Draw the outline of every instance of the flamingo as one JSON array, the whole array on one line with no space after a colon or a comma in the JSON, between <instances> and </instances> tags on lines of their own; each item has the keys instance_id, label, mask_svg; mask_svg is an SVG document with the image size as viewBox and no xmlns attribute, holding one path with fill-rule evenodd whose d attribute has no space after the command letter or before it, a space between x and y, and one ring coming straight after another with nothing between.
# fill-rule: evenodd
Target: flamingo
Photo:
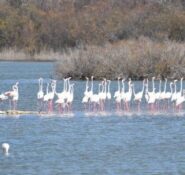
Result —
<instances>
[{"instance_id":1,"label":"flamingo","mask_svg":"<svg viewBox=\"0 0 185 175\"><path fill-rule=\"evenodd\" d=\"M171 102L172 102L176 101L177 97L176 84L177 80L174 80L174 91L171 98Z\"/></svg>"},{"instance_id":2,"label":"flamingo","mask_svg":"<svg viewBox=\"0 0 185 175\"><path fill-rule=\"evenodd\" d=\"M52 103L56 90L56 82L54 79L51 84L52 91L49 92L49 83L47 83L46 94L44 96L44 101L47 102L48 102L48 112L52 112L53 110L53 101Z\"/></svg>"},{"instance_id":3,"label":"flamingo","mask_svg":"<svg viewBox=\"0 0 185 175\"><path fill-rule=\"evenodd\" d=\"M10 146L8 143L3 143L2 146L3 153L7 155L9 154L9 150Z\"/></svg>"},{"instance_id":4,"label":"flamingo","mask_svg":"<svg viewBox=\"0 0 185 175\"><path fill-rule=\"evenodd\" d=\"M106 84L105 86L104 81L102 81L100 85L99 83L99 88L100 89L101 89L101 90L101 92L99 89L99 94L98 92L100 106L100 107L103 112L104 106L104 101L106 98L106 93L104 93L105 88ZM102 89L101 88L101 87L102 87Z\"/></svg>"},{"instance_id":5,"label":"flamingo","mask_svg":"<svg viewBox=\"0 0 185 175\"><path fill-rule=\"evenodd\" d=\"M42 102L44 97L43 86L43 78L39 78L38 80L39 84L39 90L37 94L37 98L39 102L38 101L39 105L39 112L41 110L42 106Z\"/></svg>"},{"instance_id":6,"label":"flamingo","mask_svg":"<svg viewBox=\"0 0 185 175\"><path fill-rule=\"evenodd\" d=\"M162 82L160 78L159 83L159 85L158 92L155 93L156 101L156 107L159 108L159 104L161 99L161 93L162 95L161 90L161 84Z\"/></svg>"},{"instance_id":7,"label":"flamingo","mask_svg":"<svg viewBox=\"0 0 185 175\"><path fill-rule=\"evenodd\" d=\"M47 83L46 92L46 93L43 98L43 101L46 102L48 101L48 97L49 89L49 83Z\"/></svg>"},{"instance_id":8,"label":"flamingo","mask_svg":"<svg viewBox=\"0 0 185 175\"><path fill-rule=\"evenodd\" d=\"M8 99L8 95L7 97L4 93L1 93L0 96L0 102L2 102Z\"/></svg>"},{"instance_id":9,"label":"flamingo","mask_svg":"<svg viewBox=\"0 0 185 175\"><path fill-rule=\"evenodd\" d=\"M11 108L11 103L13 103L13 110L15 110L17 105L17 102L19 98L18 86L19 82L15 82L17 83L12 86L12 90L10 91L5 92L4 95L9 97L10 99L10 110Z\"/></svg>"},{"instance_id":10,"label":"flamingo","mask_svg":"<svg viewBox=\"0 0 185 175\"><path fill-rule=\"evenodd\" d=\"M177 98L182 96L183 83L183 78L181 78L180 91L176 93L176 96Z\"/></svg>"},{"instance_id":11,"label":"flamingo","mask_svg":"<svg viewBox=\"0 0 185 175\"><path fill-rule=\"evenodd\" d=\"M110 90L110 88L111 80L107 80L108 84L107 87L108 85L107 90L107 92L106 97L108 101L108 107L110 110L110 107L111 103L110 105L112 96Z\"/></svg>"},{"instance_id":12,"label":"flamingo","mask_svg":"<svg viewBox=\"0 0 185 175\"><path fill-rule=\"evenodd\" d=\"M84 96L87 96L89 99L90 94L89 96L89 79L90 78L86 77L86 87L84 92Z\"/></svg>"},{"instance_id":13,"label":"flamingo","mask_svg":"<svg viewBox=\"0 0 185 175\"><path fill-rule=\"evenodd\" d=\"M159 88L158 92L154 93L156 94L156 100L159 100L160 102L161 98L161 94L162 96L161 89L161 84L162 82L160 78L159 83Z\"/></svg>"},{"instance_id":14,"label":"flamingo","mask_svg":"<svg viewBox=\"0 0 185 175\"><path fill-rule=\"evenodd\" d=\"M52 91L48 93L48 97L49 107L49 112L52 112L53 110L53 101L56 90L56 80L53 80L51 84L51 87Z\"/></svg>"},{"instance_id":15,"label":"flamingo","mask_svg":"<svg viewBox=\"0 0 185 175\"><path fill-rule=\"evenodd\" d=\"M148 78L147 80L147 84L144 86L146 86L145 97L146 100L148 104L150 109L154 110L154 104L156 99L155 90L155 81L154 83L155 77L152 77L152 91L149 92L148 87Z\"/></svg>"},{"instance_id":16,"label":"flamingo","mask_svg":"<svg viewBox=\"0 0 185 175\"><path fill-rule=\"evenodd\" d=\"M58 112L61 113L62 111L62 107L65 103L65 102L64 98L58 98L55 102L58 106Z\"/></svg>"},{"instance_id":17,"label":"flamingo","mask_svg":"<svg viewBox=\"0 0 185 175\"><path fill-rule=\"evenodd\" d=\"M88 102L89 98L89 94L88 87L89 89L88 83L89 79L90 78L86 77L86 87L84 92L84 96L82 100L82 102L84 105L85 111L86 109L86 105Z\"/></svg>"},{"instance_id":18,"label":"flamingo","mask_svg":"<svg viewBox=\"0 0 185 175\"><path fill-rule=\"evenodd\" d=\"M43 99L44 95L43 88L43 78L39 78L38 80L39 84L39 90L37 94L37 99L39 100Z\"/></svg>"},{"instance_id":19,"label":"flamingo","mask_svg":"<svg viewBox=\"0 0 185 175\"><path fill-rule=\"evenodd\" d=\"M74 97L74 83L72 84L70 84L69 89L69 95L67 99L67 103L69 107L69 110L71 110L72 104Z\"/></svg>"},{"instance_id":20,"label":"flamingo","mask_svg":"<svg viewBox=\"0 0 185 175\"><path fill-rule=\"evenodd\" d=\"M115 91L114 96L116 103L117 110L120 109L121 105L121 95L120 82L120 77L117 78L118 84L118 88L116 92Z\"/></svg>"},{"instance_id":21,"label":"flamingo","mask_svg":"<svg viewBox=\"0 0 185 175\"><path fill-rule=\"evenodd\" d=\"M153 110L155 109L154 106L156 99L155 91L155 87L154 87L152 92L150 93L148 103L150 105L150 109Z\"/></svg>"},{"instance_id":22,"label":"flamingo","mask_svg":"<svg viewBox=\"0 0 185 175\"><path fill-rule=\"evenodd\" d=\"M164 102L164 109L167 108L165 103L166 95L166 90L167 82L167 78L165 78L165 82L163 92L161 94L161 98L160 96L161 100L165 101Z\"/></svg>"},{"instance_id":23,"label":"flamingo","mask_svg":"<svg viewBox=\"0 0 185 175\"><path fill-rule=\"evenodd\" d=\"M121 99L121 101L123 101L124 108L126 108L125 103L125 82L124 84L125 80L126 79L122 79L122 88L120 93Z\"/></svg>"},{"instance_id":24,"label":"flamingo","mask_svg":"<svg viewBox=\"0 0 185 175\"><path fill-rule=\"evenodd\" d=\"M112 98L111 94L110 89L111 80L107 80L108 84L108 90L106 95L108 100L111 100L111 96Z\"/></svg>"},{"instance_id":25,"label":"flamingo","mask_svg":"<svg viewBox=\"0 0 185 175\"><path fill-rule=\"evenodd\" d=\"M60 99L64 99L65 100L67 96L67 78L65 79L64 77L63 82L63 91L59 93L58 94L55 90L55 93L59 100Z\"/></svg>"},{"instance_id":26,"label":"flamingo","mask_svg":"<svg viewBox=\"0 0 185 175\"><path fill-rule=\"evenodd\" d=\"M183 102L184 104L185 98L185 91L183 91L183 95L177 97L176 102L176 106L179 110L180 111L182 107Z\"/></svg>"},{"instance_id":27,"label":"flamingo","mask_svg":"<svg viewBox=\"0 0 185 175\"><path fill-rule=\"evenodd\" d=\"M118 77L118 89L114 94L114 98L117 98L117 96L120 96L120 77Z\"/></svg>"},{"instance_id":28,"label":"flamingo","mask_svg":"<svg viewBox=\"0 0 185 175\"><path fill-rule=\"evenodd\" d=\"M165 99L170 99L172 97L173 91L173 87L172 89L173 82L170 82L170 92L166 92L165 97Z\"/></svg>"},{"instance_id":29,"label":"flamingo","mask_svg":"<svg viewBox=\"0 0 185 175\"><path fill-rule=\"evenodd\" d=\"M173 82L170 82L170 92L166 92L165 95L165 99L166 99L168 104L167 107L169 106L169 100L171 99L173 92L173 87L172 89Z\"/></svg>"},{"instance_id":30,"label":"flamingo","mask_svg":"<svg viewBox=\"0 0 185 175\"><path fill-rule=\"evenodd\" d=\"M146 89L145 87L145 99L148 104L149 97L148 92L149 92L148 87L148 80L147 78L147 83L145 85Z\"/></svg>"},{"instance_id":31,"label":"flamingo","mask_svg":"<svg viewBox=\"0 0 185 175\"><path fill-rule=\"evenodd\" d=\"M91 77L91 88L89 92L89 97L90 101L92 101L93 91L93 81L94 77L92 75Z\"/></svg>"},{"instance_id":32,"label":"flamingo","mask_svg":"<svg viewBox=\"0 0 185 175\"><path fill-rule=\"evenodd\" d=\"M129 108L130 105L129 104L131 100L132 96L132 91L133 85L131 81L131 79L129 79L128 86L129 87L128 92L125 93L125 98L126 110L129 111L130 109L129 110L130 106Z\"/></svg>"},{"instance_id":33,"label":"flamingo","mask_svg":"<svg viewBox=\"0 0 185 175\"><path fill-rule=\"evenodd\" d=\"M135 88L133 83L133 91L134 97L134 101L137 101L138 103L138 111L140 111L140 105L143 95L145 87L145 80L144 78L143 83L142 90L140 92L136 93L135 92Z\"/></svg>"},{"instance_id":34,"label":"flamingo","mask_svg":"<svg viewBox=\"0 0 185 175\"><path fill-rule=\"evenodd\" d=\"M153 91L149 92L148 93L150 99L151 94L153 97L155 85L154 79L155 81L155 77L152 77L152 90Z\"/></svg>"},{"instance_id":35,"label":"flamingo","mask_svg":"<svg viewBox=\"0 0 185 175\"><path fill-rule=\"evenodd\" d=\"M97 94L93 94L91 98L91 102L93 103L94 107L94 112L96 109L100 104L100 100L99 95L100 97L99 93L100 95L100 89L102 85L103 84L99 84L98 93Z\"/></svg>"}]
</instances>

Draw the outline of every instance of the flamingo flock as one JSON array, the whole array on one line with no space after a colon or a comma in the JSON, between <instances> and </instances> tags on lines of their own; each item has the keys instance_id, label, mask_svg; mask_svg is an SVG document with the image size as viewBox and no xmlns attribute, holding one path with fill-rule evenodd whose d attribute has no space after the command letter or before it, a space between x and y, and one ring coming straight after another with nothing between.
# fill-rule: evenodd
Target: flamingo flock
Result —
<instances>
[{"instance_id":1,"label":"flamingo flock","mask_svg":"<svg viewBox=\"0 0 185 175\"><path fill-rule=\"evenodd\" d=\"M141 111L141 104L146 109L150 111L166 110L171 109L178 111L182 110L185 99L185 91L183 88L183 78L181 78L180 83L180 89L181 90L177 91L177 80L175 80L169 84L170 88L170 91L167 91L168 80L166 78L164 83L164 87L162 90L162 82L163 81L159 80L159 85L160 86L156 87L155 82L155 77L152 77L152 88L149 89L149 79L143 79L141 90L136 92L135 85L130 78L126 83L126 80L118 77L117 82L117 89L114 94L113 98L115 103L115 109L118 111L122 110L129 111L134 108L130 106L135 106L137 111ZM104 111L106 108L106 103L110 103L112 96L110 90L110 85L111 81L104 79L99 85L98 89L98 93L94 93L93 88L93 77L91 77L91 88L89 85L89 79L87 76L86 81L86 85L82 102L84 105L85 110L89 110L98 111ZM126 91L126 86L128 87Z\"/></svg>"},{"instance_id":2,"label":"flamingo flock","mask_svg":"<svg viewBox=\"0 0 185 175\"><path fill-rule=\"evenodd\" d=\"M68 111L72 110L72 104L74 97L74 83L70 83L70 81L71 77L64 79L64 83L62 92L56 92L57 81L56 80L52 80L50 84L49 81L47 84L45 93L44 94L43 85L43 79L41 78L38 79L39 89L38 93L37 94L37 99L39 103L39 111L45 110L49 113L53 112L54 106L55 103L57 107L58 105L58 110L61 114L64 111ZM57 99L55 101L55 95Z\"/></svg>"},{"instance_id":3,"label":"flamingo flock","mask_svg":"<svg viewBox=\"0 0 185 175\"><path fill-rule=\"evenodd\" d=\"M85 111L89 111L94 112L115 110L118 111L125 111L129 112L133 110L140 112L141 110L154 111L161 111L168 110L179 111L183 110L183 105L185 101L185 91L183 88L183 78L181 78L179 82L175 80L168 83L167 78L163 83L161 79L156 81L155 77L152 77L151 81L144 79L141 86L136 85L130 78L127 80L120 77L117 78L117 86L113 93L111 93L111 80L103 79L97 83L94 84L94 76L86 77L86 81L82 99L81 102ZM72 108L74 100L74 86L75 84L71 82L71 77L63 78L63 86L61 91L57 93L57 80L52 80L45 82L43 78L39 78L38 81L37 104L39 112L44 112L51 113L56 110L60 113L64 113L72 111ZM11 89L7 91L0 94L0 103L9 100L9 110L17 110L17 103L19 99L19 82L16 82ZM180 82L180 88L176 85Z\"/></svg>"}]
</instances>

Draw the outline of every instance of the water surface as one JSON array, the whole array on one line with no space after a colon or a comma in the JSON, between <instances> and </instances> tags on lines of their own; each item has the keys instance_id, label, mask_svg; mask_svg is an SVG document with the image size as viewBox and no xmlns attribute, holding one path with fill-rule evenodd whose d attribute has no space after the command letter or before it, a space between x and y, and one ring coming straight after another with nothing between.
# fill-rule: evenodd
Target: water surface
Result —
<instances>
[{"instance_id":1,"label":"water surface","mask_svg":"<svg viewBox=\"0 0 185 175\"><path fill-rule=\"evenodd\" d=\"M184 114L168 113L155 114L139 113L116 113L113 111L101 114L93 114L89 115L83 112L81 103L85 82L79 81L75 81L75 99L73 109L74 113L70 115L38 116L31 115L13 116L0 116L0 142L8 142L10 145L10 153L7 157L0 153L0 174L15 174L13 175L28 174L32 175L41 174L73 174L77 175L84 174L106 174L114 175L137 174L141 175L150 174L185 174L185 119ZM20 100L18 105L19 109L28 110L35 110L37 107L36 94L38 90L37 79L42 76L47 82L54 76L53 63L9 62L0 62L0 91L2 92L10 88L16 81L20 81ZM62 81L58 81L57 90L62 90ZM116 82L113 82L111 89L113 91L117 88ZM136 82L141 85L143 82Z\"/></svg>"}]
</instances>

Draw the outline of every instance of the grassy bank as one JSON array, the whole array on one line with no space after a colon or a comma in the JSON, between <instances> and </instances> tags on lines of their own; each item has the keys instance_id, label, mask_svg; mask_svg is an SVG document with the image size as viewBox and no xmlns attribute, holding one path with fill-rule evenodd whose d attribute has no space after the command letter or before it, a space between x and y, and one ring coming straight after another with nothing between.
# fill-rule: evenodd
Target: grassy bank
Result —
<instances>
[{"instance_id":1,"label":"grassy bank","mask_svg":"<svg viewBox=\"0 0 185 175\"><path fill-rule=\"evenodd\" d=\"M69 49L64 53L60 57L57 62L56 67L56 71L59 78L70 76L76 79L83 79L87 76L94 75L96 79L100 79L104 77L111 79L114 79L118 76L126 77L130 77L134 79L143 79L144 77L148 77L155 76L163 78L165 77L173 79L176 78L185 77L185 43L179 43L168 40L162 42L154 41L148 38L144 37L140 37L139 39L135 39L123 40L119 42L112 44L107 44L103 46L95 46L91 45L87 46L83 46L73 49Z\"/></svg>"},{"instance_id":2,"label":"grassy bank","mask_svg":"<svg viewBox=\"0 0 185 175\"><path fill-rule=\"evenodd\" d=\"M63 55L59 52L55 52L50 50L51 51L42 51L36 54L32 55L30 55L30 54L20 50L12 49L3 49L0 53L0 61L55 61L59 59Z\"/></svg>"}]
</instances>

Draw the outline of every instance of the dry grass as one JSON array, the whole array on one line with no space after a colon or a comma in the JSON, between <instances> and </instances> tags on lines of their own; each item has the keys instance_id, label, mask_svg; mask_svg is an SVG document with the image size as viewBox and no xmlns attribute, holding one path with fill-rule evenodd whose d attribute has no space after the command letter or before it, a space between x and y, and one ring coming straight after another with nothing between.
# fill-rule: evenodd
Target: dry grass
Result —
<instances>
[{"instance_id":1,"label":"dry grass","mask_svg":"<svg viewBox=\"0 0 185 175\"><path fill-rule=\"evenodd\" d=\"M141 79L144 77L158 76L159 77L178 78L185 75L185 43L178 43L170 41L159 42L150 40L149 38L141 37L137 40L133 39L121 41L114 44L107 44L103 47L97 46L91 46L81 47L73 49L69 49L64 53L62 55L57 62L56 67L57 74L60 78L68 76L71 76L75 79L84 79L85 76L89 76L94 75L96 79L100 79L104 77L114 79L118 76L126 77L130 77L134 79Z\"/></svg>"},{"instance_id":2,"label":"dry grass","mask_svg":"<svg viewBox=\"0 0 185 175\"><path fill-rule=\"evenodd\" d=\"M30 54L23 51L18 50L14 49L3 49L0 53L0 60L3 61L55 61L61 57L63 55L59 52L55 52L51 50L49 51L41 51L40 53L36 54L35 53L32 57Z\"/></svg>"}]
</instances>

